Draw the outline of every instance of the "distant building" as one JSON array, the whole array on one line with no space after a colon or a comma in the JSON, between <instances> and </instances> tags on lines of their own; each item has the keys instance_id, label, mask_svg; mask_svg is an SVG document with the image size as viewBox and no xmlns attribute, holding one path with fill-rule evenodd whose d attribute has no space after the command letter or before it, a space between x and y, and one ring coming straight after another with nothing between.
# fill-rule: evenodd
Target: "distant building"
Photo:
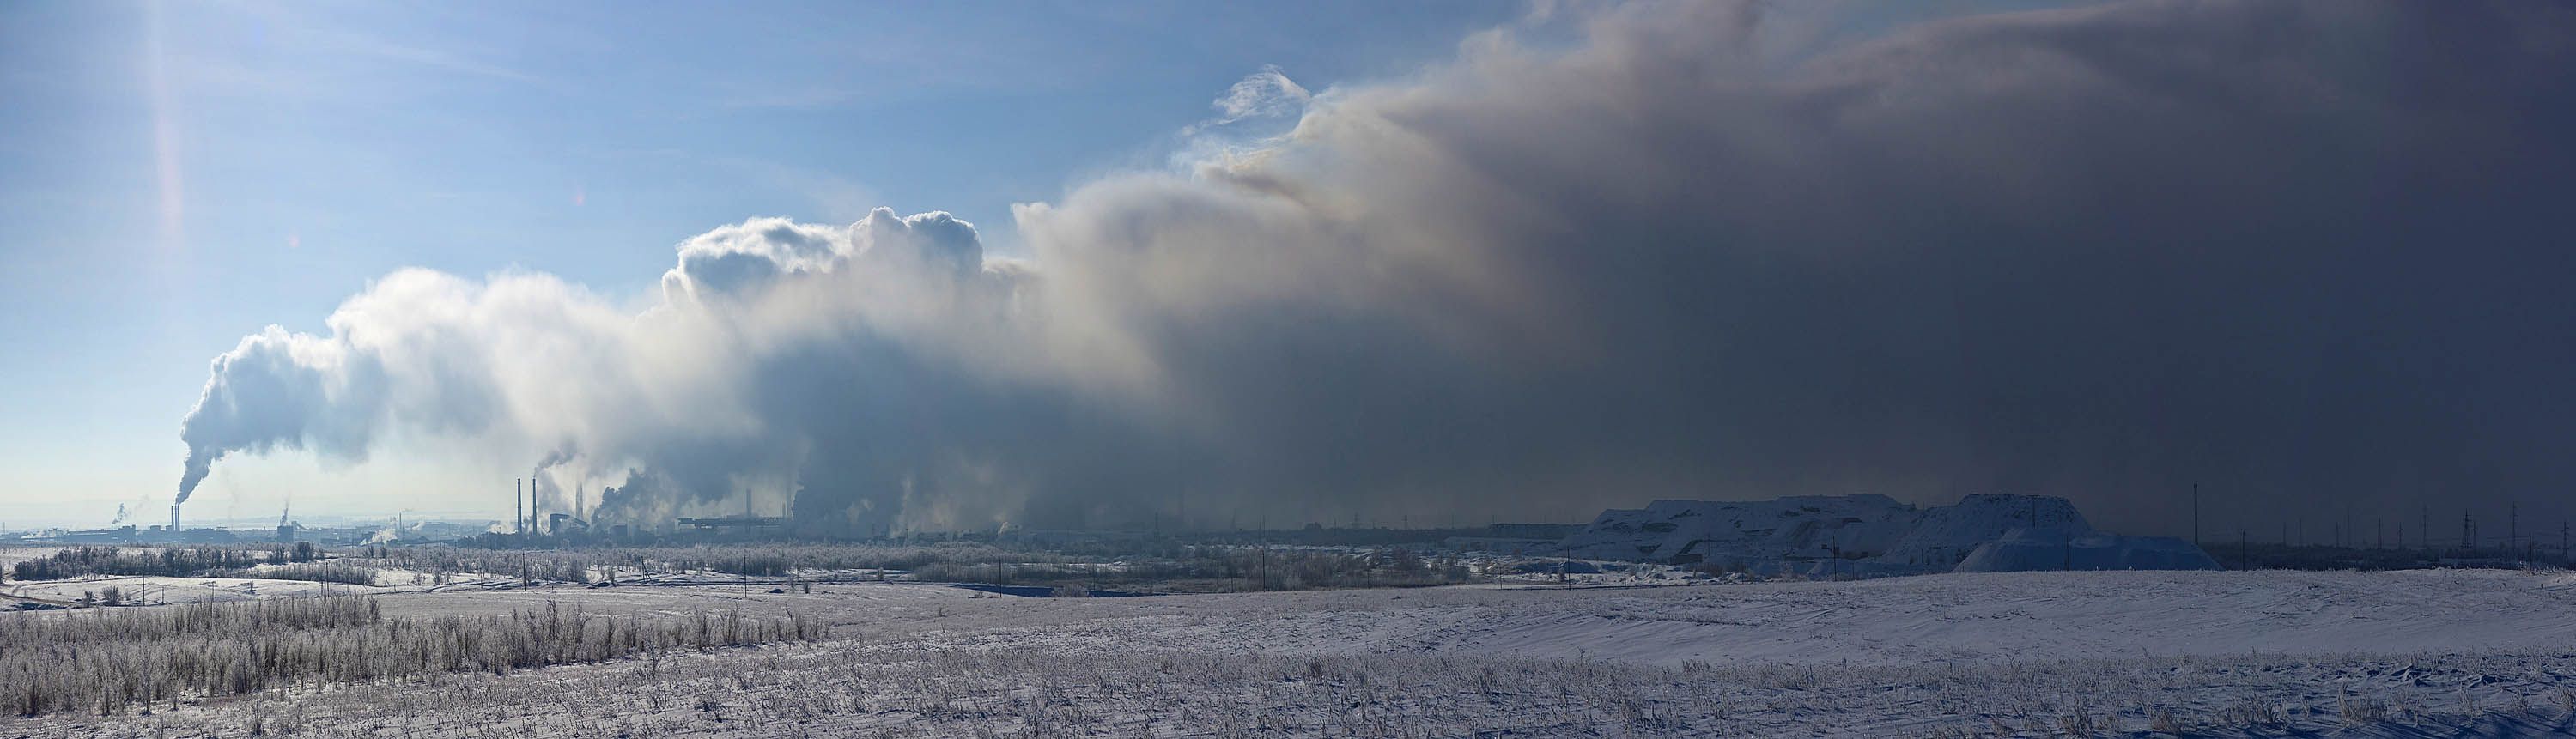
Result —
<instances>
[{"instance_id":1,"label":"distant building","mask_svg":"<svg viewBox=\"0 0 2576 739\"><path fill-rule=\"evenodd\" d=\"M677 518L677 525L685 526L704 532L744 532L773 533L784 528L787 519L780 517L737 516L733 517L701 518Z\"/></svg>"}]
</instances>

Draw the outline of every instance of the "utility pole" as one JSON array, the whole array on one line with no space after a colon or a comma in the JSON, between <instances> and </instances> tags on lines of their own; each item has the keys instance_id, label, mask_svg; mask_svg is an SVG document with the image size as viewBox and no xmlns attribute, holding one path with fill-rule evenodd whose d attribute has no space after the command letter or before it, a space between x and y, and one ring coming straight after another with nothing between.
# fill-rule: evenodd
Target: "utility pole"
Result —
<instances>
[{"instance_id":1,"label":"utility pole","mask_svg":"<svg viewBox=\"0 0 2576 739\"><path fill-rule=\"evenodd\" d=\"M2192 486L2193 536L2193 542L2195 546L2201 545L2201 525L2200 486L2195 482Z\"/></svg>"}]
</instances>

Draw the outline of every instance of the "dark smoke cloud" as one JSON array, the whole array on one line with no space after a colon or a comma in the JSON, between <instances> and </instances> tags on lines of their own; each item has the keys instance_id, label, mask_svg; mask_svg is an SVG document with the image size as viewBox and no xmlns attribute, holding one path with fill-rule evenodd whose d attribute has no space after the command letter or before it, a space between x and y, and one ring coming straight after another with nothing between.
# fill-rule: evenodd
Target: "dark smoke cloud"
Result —
<instances>
[{"instance_id":1,"label":"dark smoke cloud","mask_svg":"<svg viewBox=\"0 0 2576 739\"><path fill-rule=\"evenodd\" d=\"M225 356L186 427L190 488L221 454L303 444L359 456L387 425L578 444L584 475L618 484L601 517L645 522L753 497L817 533L979 525L1139 525L1186 509L1194 524L1570 516L1650 498L1872 492L1937 503L1967 492L2064 493L2109 527L2178 530L2185 486L2208 482L2218 520L2249 526L2349 506L2370 517L2567 488L2576 305L2559 294L2576 261L2562 245L2576 106L2576 16L2552 4L2148 3L1949 20L1795 60L1765 52L1758 5L1624 4L1472 37L1456 59L1403 81L1313 93L1294 132L1188 172L1115 176L1015 213L1033 262L988 260L963 221L881 211L847 228L757 218L685 242L658 304L633 315L543 276L506 275L485 283L400 272L344 306L322 338L270 330ZM579 372L525 376L487 358L548 351ZM1524 42L1570 26L1576 44Z\"/></svg>"}]
</instances>

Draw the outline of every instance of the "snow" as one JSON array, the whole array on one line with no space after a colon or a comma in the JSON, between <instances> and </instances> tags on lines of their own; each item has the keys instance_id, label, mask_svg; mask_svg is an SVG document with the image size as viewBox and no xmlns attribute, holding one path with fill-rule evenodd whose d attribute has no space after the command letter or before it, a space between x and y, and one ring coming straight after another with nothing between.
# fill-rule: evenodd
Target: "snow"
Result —
<instances>
[{"instance_id":1,"label":"snow","mask_svg":"<svg viewBox=\"0 0 2576 739\"><path fill-rule=\"evenodd\" d=\"M448 679L429 685L361 686L156 709L152 716L35 718L19 722L26 736L239 734L252 717L298 716L306 735L457 734L699 736L1053 735L1080 736L1368 735L1925 736L1957 731L2039 737L2085 721L2140 733L2161 715L2206 735L2495 736L2566 732L2576 713L2576 574L2462 569L2454 572L2098 571L1949 574L1836 582L1769 582L1633 588L1467 587L1084 599L998 597L934 584L855 582L781 594L756 584L411 591L382 596L388 615L478 614L577 602L592 613L791 609L827 617L840 641ZM1228 723L1259 715L1269 730Z\"/></svg>"},{"instance_id":2,"label":"snow","mask_svg":"<svg viewBox=\"0 0 2576 739\"><path fill-rule=\"evenodd\" d=\"M2567 732L2576 710L2576 573L2482 572L2024 572L1684 587L1447 587L1151 597L1001 597L915 582L836 582L808 595L748 585L534 587L529 590L410 590L380 597L388 615L449 615L577 603L592 613L788 608L830 618L838 641L484 675L455 675L424 685L361 685L156 708L152 716L42 716L17 722L25 736L241 736L254 718L296 725L296 736L964 736L1346 736L1923 736L2066 735L2065 726L2123 726L2123 737L2164 720L2203 736L2521 736Z\"/></svg>"},{"instance_id":3,"label":"snow","mask_svg":"<svg viewBox=\"0 0 2576 739\"><path fill-rule=\"evenodd\" d=\"M1882 559L1910 564L1938 566L1956 562L1983 543L1997 539L2016 529L2047 528L2084 532L2091 528L2069 500L2060 497L1972 494L1953 505L1925 510L1905 537L1887 551Z\"/></svg>"},{"instance_id":4,"label":"snow","mask_svg":"<svg viewBox=\"0 0 2576 739\"><path fill-rule=\"evenodd\" d=\"M1289 655L1418 653L1467 654L1525 659L1603 659L1668 667L1698 660L1794 664L1909 664L1927 661L2016 661L2145 655L2413 653L2455 650L2556 651L2576 636L2576 587L2569 576L2494 570L2375 572L2140 571L1955 574L1840 582L1782 582L1624 589L1455 588L1165 597L1131 607L1140 612L1187 617L1145 629L1099 631L1097 648L1146 647ZM1102 601L1085 604L1104 611L1123 607Z\"/></svg>"}]
</instances>

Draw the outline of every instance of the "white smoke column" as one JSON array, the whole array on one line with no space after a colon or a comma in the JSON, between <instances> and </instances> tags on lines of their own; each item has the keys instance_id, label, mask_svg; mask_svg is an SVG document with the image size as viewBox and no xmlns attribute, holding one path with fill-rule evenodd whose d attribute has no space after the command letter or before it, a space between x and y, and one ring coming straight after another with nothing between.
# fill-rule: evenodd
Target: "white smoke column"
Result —
<instances>
[{"instance_id":1,"label":"white smoke column","mask_svg":"<svg viewBox=\"0 0 2576 739\"><path fill-rule=\"evenodd\" d=\"M181 485L183 501L225 454L306 447L340 460L363 460L382 431L397 428L523 447L528 439L561 439L538 472L582 455L596 466L663 464L791 474L800 459L793 428L774 428L753 405L755 373L775 369L775 358L868 337L891 342L938 344L937 353L991 352L1022 343L996 335L1013 281L1009 266L987 272L971 226L939 212L902 218L882 209L846 228L756 218L682 243L679 264L664 279L662 299L639 309L617 306L548 275L506 273L479 282L424 270L402 270L377 281L330 316L325 335L295 334L273 326L216 359L205 393L182 425L189 454ZM724 457L692 463L682 457L705 449Z\"/></svg>"},{"instance_id":2,"label":"white smoke column","mask_svg":"<svg viewBox=\"0 0 2576 739\"><path fill-rule=\"evenodd\" d=\"M378 366L365 358L351 358L351 343L289 333L272 325L261 333L244 338L234 350L214 359L212 375L199 402L183 421L181 439L190 447L175 502L184 503L209 473L212 463L233 452L262 452L281 446L312 445L335 454L362 458L372 433L374 416L380 413L385 380ZM411 273L397 273L389 282L413 278Z\"/></svg>"}]
</instances>

